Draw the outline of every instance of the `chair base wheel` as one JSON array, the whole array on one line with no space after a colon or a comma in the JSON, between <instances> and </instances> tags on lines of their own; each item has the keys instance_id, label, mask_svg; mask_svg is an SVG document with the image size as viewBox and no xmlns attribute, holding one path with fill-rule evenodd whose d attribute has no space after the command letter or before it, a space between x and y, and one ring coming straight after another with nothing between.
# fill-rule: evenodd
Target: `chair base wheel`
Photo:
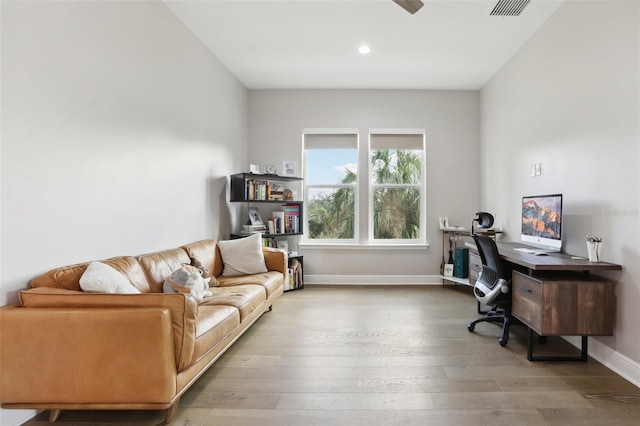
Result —
<instances>
[{"instance_id":1,"label":"chair base wheel","mask_svg":"<svg viewBox=\"0 0 640 426\"><path fill-rule=\"evenodd\" d=\"M504 346L503 347L507 345L507 340L505 339L499 339L499 342L500 346Z\"/></svg>"},{"instance_id":2,"label":"chair base wheel","mask_svg":"<svg viewBox=\"0 0 640 426\"><path fill-rule=\"evenodd\" d=\"M467 326L469 332L473 332L475 328L475 327L473 324L469 324L468 327Z\"/></svg>"}]
</instances>

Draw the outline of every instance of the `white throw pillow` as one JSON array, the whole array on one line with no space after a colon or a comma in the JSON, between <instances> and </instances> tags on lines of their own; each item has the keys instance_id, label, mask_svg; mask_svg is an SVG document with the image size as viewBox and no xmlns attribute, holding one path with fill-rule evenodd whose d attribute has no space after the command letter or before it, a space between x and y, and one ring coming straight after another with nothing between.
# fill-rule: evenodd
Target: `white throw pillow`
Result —
<instances>
[{"instance_id":1,"label":"white throw pillow","mask_svg":"<svg viewBox=\"0 0 640 426\"><path fill-rule=\"evenodd\" d=\"M84 292L100 293L135 294L141 293L138 289L132 285L128 279L120 272L108 265L100 262L91 262L81 277L79 281L80 286Z\"/></svg>"},{"instance_id":2,"label":"white throw pillow","mask_svg":"<svg viewBox=\"0 0 640 426\"><path fill-rule=\"evenodd\" d=\"M264 257L262 250L262 235L257 233L248 237L233 240L219 241L218 244L224 265L223 276L231 276L255 274L267 272Z\"/></svg>"}]
</instances>

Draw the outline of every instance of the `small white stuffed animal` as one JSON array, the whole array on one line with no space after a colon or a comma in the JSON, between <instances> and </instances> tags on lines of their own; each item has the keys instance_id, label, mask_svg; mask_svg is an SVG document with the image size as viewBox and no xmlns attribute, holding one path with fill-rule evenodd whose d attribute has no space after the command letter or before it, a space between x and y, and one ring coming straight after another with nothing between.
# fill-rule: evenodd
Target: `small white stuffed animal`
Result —
<instances>
[{"instance_id":1,"label":"small white stuffed animal","mask_svg":"<svg viewBox=\"0 0 640 426\"><path fill-rule=\"evenodd\" d=\"M180 269L173 272L170 276L165 279L163 286L163 293L187 293L199 303L204 297L212 296L212 293L206 289L208 289L208 284L203 277L200 270L193 266L184 264Z\"/></svg>"}]
</instances>

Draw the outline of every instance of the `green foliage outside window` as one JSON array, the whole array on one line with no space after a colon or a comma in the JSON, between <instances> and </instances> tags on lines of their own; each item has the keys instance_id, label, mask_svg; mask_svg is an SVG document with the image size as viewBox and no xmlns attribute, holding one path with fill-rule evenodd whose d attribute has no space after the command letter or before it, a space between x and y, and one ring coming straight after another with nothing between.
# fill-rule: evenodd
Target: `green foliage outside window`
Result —
<instances>
[{"instance_id":1,"label":"green foliage outside window","mask_svg":"<svg viewBox=\"0 0 640 426\"><path fill-rule=\"evenodd\" d=\"M374 218L374 239L417 239L420 235L420 188L422 164L422 158L419 151L399 150L373 150L371 158L372 171ZM309 235L311 239L353 239L355 220L355 195L353 187L318 192L310 200L308 217ZM338 184L353 184L357 178L356 173L345 168L345 173Z\"/></svg>"},{"instance_id":2,"label":"green foliage outside window","mask_svg":"<svg viewBox=\"0 0 640 426\"><path fill-rule=\"evenodd\" d=\"M341 188L328 193L323 191L312 198L310 202L308 217L309 234L312 239L354 239L355 207L355 196L353 188ZM340 181L341 184L347 184L354 183L357 178L356 173L345 168L345 175Z\"/></svg>"}]
</instances>

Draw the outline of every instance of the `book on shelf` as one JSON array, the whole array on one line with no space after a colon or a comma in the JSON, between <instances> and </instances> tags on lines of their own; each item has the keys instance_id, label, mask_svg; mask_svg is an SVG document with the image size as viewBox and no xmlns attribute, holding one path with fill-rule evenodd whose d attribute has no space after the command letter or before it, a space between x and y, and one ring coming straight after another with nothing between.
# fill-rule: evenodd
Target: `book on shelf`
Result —
<instances>
[{"instance_id":1,"label":"book on shelf","mask_svg":"<svg viewBox=\"0 0 640 426\"><path fill-rule=\"evenodd\" d=\"M264 247L268 247L277 248L277 242L275 239L275 238L264 237L263 240L263 245Z\"/></svg>"},{"instance_id":2,"label":"book on shelf","mask_svg":"<svg viewBox=\"0 0 640 426\"><path fill-rule=\"evenodd\" d=\"M277 182L271 182L266 180L256 179L249 179L245 181L245 199L248 201L271 201L284 200L284 185Z\"/></svg>"},{"instance_id":3,"label":"book on shelf","mask_svg":"<svg viewBox=\"0 0 640 426\"><path fill-rule=\"evenodd\" d=\"M300 218L298 213L298 215L285 211L276 211L272 213L273 217L269 221L269 233L279 234L299 233L300 227Z\"/></svg>"},{"instance_id":4,"label":"book on shelf","mask_svg":"<svg viewBox=\"0 0 640 426\"><path fill-rule=\"evenodd\" d=\"M300 221L300 205L296 204L286 204L285 207L285 233L298 233L300 229L299 223Z\"/></svg>"},{"instance_id":5,"label":"book on shelf","mask_svg":"<svg viewBox=\"0 0 640 426\"><path fill-rule=\"evenodd\" d=\"M291 290L300 288L303 286L302 269L302 264L296 259L291 259L288 270L289 279L288 282L288 290Z\"/></svg>"},{"instance_id":6,"label":"book on shelf","mask_svg":"<svg viewBox=\"0 0 640 426\"><path fill-rule=\"evenodd\" d=\"M275 211L271 214L274 220L274 227L276 232L274 233L278 234L281 234L285 232L285 212L281 211Z\"/></svg>"},{"instance_id":7,"label":"book on shelf","mask_svg":"<svg viewBox=\"0 0 640 426\"><path fill-rule=\"evenodd\" d=\"M263 180L255 179L250 179L245 181L245 200L267 200L270 189L267 181Z\"/></svg>"}]
</instances>

